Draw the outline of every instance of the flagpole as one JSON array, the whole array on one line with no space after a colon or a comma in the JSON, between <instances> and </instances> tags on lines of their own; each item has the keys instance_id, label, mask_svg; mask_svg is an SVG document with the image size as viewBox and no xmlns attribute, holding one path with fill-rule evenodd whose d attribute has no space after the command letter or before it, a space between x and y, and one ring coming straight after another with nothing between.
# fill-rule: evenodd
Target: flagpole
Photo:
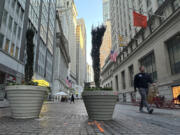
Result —
<instances>
[{"instance_id":1,"label":"flagpole","mask_svg":"<svg viewBox=\"0 0 180 135\"><path fill-rule=\"evenodd\" d=\"M155 14L151 14L150 15L162 18L165 18L165 16L163 16ZM128 9L133 10L138 12L140 11L132 8L128 8ZM143 13L150 14L148 12L141 12Z\"/></svg>"}]
</instances>

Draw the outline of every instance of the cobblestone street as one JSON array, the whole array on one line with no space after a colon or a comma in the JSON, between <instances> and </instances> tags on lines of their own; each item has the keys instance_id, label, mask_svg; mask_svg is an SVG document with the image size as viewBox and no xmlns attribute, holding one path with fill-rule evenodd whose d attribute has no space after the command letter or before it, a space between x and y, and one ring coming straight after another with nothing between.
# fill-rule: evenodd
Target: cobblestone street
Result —
<instances>
[{"instance_id":1,"label":"cobblestone street","mask_svg":"<svg viewBox=\"0 0 180 135\"><path fill-rule=\"evenodd\" d=\"M136 134L144 135L148 134L151 135L171 135L180 134L180 127L179 129L180 121L180 114L179 110L165 110L155 109L154 114L150 115L146 113L139 113L138 107L127 105L123 105L117 104L115 110L113 117L114 120L110 121L102 121L98 122L101 126L104 131L104 133L99 130L95 124L89 124L87 114L84 105L82 101L76 101L76 104L62 103L48 103L44 104L41 114L39 119L32 120L17 120L10 118L10 114L8 109L0 109L0 135L105 135L132 135Z\"/></svg>"}]
</instances>

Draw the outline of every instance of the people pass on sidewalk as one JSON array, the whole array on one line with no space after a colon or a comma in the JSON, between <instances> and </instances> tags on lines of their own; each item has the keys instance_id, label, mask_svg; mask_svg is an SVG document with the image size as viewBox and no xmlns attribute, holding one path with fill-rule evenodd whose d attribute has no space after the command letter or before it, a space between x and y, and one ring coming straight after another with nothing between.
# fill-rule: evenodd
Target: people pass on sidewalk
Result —
<instances>
[{"instance_id":1,"label":"people pass on sidewalk","mask_svg":"<svg viewBox=\"0 0 180 135\"><path fill-rule=\"evenodd\" d=\"M139 110L141 112L143 112L143 108L144 106L147 107L147 110L149 114L152 114L153 110L152 107L151 109L147 101L148 92L148 88L149 84L153 84L153 82L151 76L149 74L145 73L145 69L144 66L142 66L139 68L140 72L141 73L136 74L134 78L134 91L136 92L138 88L139 93L141 97L141 100Z\"/></svg>"}]
</instances>

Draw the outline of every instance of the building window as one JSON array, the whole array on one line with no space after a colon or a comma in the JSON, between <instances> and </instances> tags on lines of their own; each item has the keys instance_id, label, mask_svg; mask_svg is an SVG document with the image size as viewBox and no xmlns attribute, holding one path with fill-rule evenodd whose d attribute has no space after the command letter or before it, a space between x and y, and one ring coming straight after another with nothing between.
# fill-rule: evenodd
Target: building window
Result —
<instances>
[{"instance_id":1,"label":"building window","mask_svg":"<svg viewBox=\"0 0 180 135\"><path fill-rule=\"evenodd\" d=\"M3 22L5 25L7 21L7 17L8 13L5 9L3 12Z\"/></svg>"},{"instance_id":2,"label":"building window","mask_svg":"<svg viewBox=\"0 0 180 135\"><path fill-rule=\"evenodd\" d=\"M9 42L11 42L7 39L6 38L6 42L4 50L7 52L9 52Z\"/></svg>"},{"instance_id":3,"label":"building window","mask_svg":"<svg viewBox=\"0 0 180 135\"><path fill-rule=\"evenodd\" d=\"M116 86L116 90L119 91L119 87L118 80L118 75L115 76Z\"/></svg>"},{"instance_id":4,"label":"building window","mask_svg":"<svg viewBox=\"0 0 180 135\"><path fill-rule=\"evenodd\" d=\"M161 6L162 4L165 0L158 0L158 6Z\"/></svg>"},{"instance_id":5,"label":"building window","mask_svg":"<svg viewBox=\"0 0 180 135\"><path fill-rule=\"evenodd\" d=\"M125 74L125 71L123 71L121 72L122 84L122 88L125 89L126 89Z\"/></svg>"},{"instance_id":6,"label":"building window","mask_svg":"<svg viewBox=\"0 0 180 135\"><path fill-rule=\"evenodd\" d=\"M9 19L9 23L8 25L10 32L12 28L12 23L13 19L10 15Z\"/></svg>"},{"instance_id":7,"label":"building window","mask_svg":"<svg viewBox=\"0 0 180 135\"><path fill-rule=\"evenodd\" d=\"M22 8L20 14L21 21L22 19L23 21L23 16L24 12Z\"/></svg>"},{"instance_id":8,"label":"building window","mask_svg":"<svg viewBox=\"0 0 180 135\"><path fill-rule=\"evenodd\" d=\"M0 48L2 48L3 47L4 35L3 36L0 32Z\"/></svg>"},{"instance_id":9,"label":"building window","mask_svg":"<svg viewBox=\"0 0 180 135\"><path fill-rule=\"evenodd\" d=\"M173 3L174 7L175 10L179 8L180 6L180 1L179 0L175 0Z\"/></svg>"},{"instance_id":10,"label":"building window","mask_svg":"<svg viewBox=\"0 0 180 135\"><path fill-rule=\"evenodd\" d=\"M18 58L19 49L20 48L16 47L15 57Z\"/></svg>"},{"instance_id":11,"label":"building window","mask_svg":"<svg viewBox=\"0 0 180 135\"><path fill-rule=\"evenodd\" d=\"M19 15L19 12L21 8L19 4L17 4L16 11L17 15Z\"/></svg>"},{"instance_id":12,"label":"building window","mask_svg":"<svg viewBox=\"0 0 180 135\"><path fill-rule=\"evenodd\" d=\"M14 10L15 7L15 4L16 0L12 0L11 6Z\"/></svg>"},{"instance_id":13,"label":"building window","mask_svg":"<svg viewBox=\"0 0 180 135\"><path fill-rule=\"evenodd\" d=\"M13 31L16 37L17 24L18 23L14 23L14 27Z\"/></svg>"},{"instance_id":14,"label":"building window","mask_svg":"<svg viewBox=\"0 0 180 135\"><path fill-rule=\"evenodd\" d=\"M169 54L169 56L171 67L172 74L180 73L180 40L179 35L178 35L174 37L167 42L167 46Z\"/></svg>"},{"instance_id":15,"label":"building window","mask_svg":"<svg viewBox=\"0 0 180 135\"><path fill-rule=\"evenodd\" d=\"M13 56L14 54L14 44L12 43L10 51L10 55Z\"/></svg>"},{"instance_id":16,"label":"building window","mask_svg":"<svg viewBox=\"0 0 180 135\"><path fill-rule=\"evenodd\" d=\"M18 39L20 39L21 33L21 27L19 27L18 34Z\"/></svg>"},{"instance_id":17,"label":"building window","mask_svg":"<svg viewBox=\"0 0 180 135\"><path fill-rule=\"evenodd\" d=\"M134 86L134 68L132 64L129 68L129 83L131 87Z\"/></svg>"},{"instance_id":18,"label":"building window","mask_svg":"<svg viewBox=\"0 0 180 135\"><path fill-rule=\"evenodd\" d=\"M147 0L147 7L150 7L152 4L151 0Z\"/></svg>"},{"instance_id":19,"label":"building window","mask_svg":"<svg viewBox=\"0 0 180 135\"><path fill-rule=\"evenodd\" d=\"M157 74L155 60L154 52L153 52L148 55L144 57L140 60L140 64L145 67L145 71L150 75L154 82L155 81L157 80Z\"/></svg>"}]
</instances>

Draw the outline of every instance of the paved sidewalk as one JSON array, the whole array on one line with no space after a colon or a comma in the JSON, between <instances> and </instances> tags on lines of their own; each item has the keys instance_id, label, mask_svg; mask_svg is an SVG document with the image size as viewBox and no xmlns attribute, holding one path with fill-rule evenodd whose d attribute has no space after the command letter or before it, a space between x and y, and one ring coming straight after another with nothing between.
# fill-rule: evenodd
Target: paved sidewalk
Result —
<instances>
[{"instance_id":1,"label":"paved sidewalk","mask_svg":"<svg viewBox=\"0 0 180 135\"><path fill-rule=\"evenodd\" d=\"M42 111L39 119L21 120L16 120L9 117L9 116L0 118L0 135L51 135L76 135L83 134L85 135L89 133L96 134L93 128L87 125L87 114L82 102L79 101L74 104L64 103L56 103L50 104L48 103L43 105Z\"/></svg>"},{"instance_id":2,"label":"paved sidewalk","mask_svg":"<svg viewBox=\"0 0 180 135\"><path fill-rule=\"evenodd\" d=\"M113 117L114 120L108 121L98 121L98 122L104 131L104 133L100 132L100 128L97 128L96 124L92 124L88 123L88 119L86 111L84 105L82 101L78 101L74 104L64 103L47 103L43 106L41 114L39 119L23 120L17 120L10 118L10 114L8 109L4 110L4 115L7 110L7 115L0 116L0 135L180 135L180 112L172 110L164 110L156 109L154 114L150 115L146 113L138 113L138 107L127 105L116 104L115 111Z\"/></svg>"}]
</instances>

